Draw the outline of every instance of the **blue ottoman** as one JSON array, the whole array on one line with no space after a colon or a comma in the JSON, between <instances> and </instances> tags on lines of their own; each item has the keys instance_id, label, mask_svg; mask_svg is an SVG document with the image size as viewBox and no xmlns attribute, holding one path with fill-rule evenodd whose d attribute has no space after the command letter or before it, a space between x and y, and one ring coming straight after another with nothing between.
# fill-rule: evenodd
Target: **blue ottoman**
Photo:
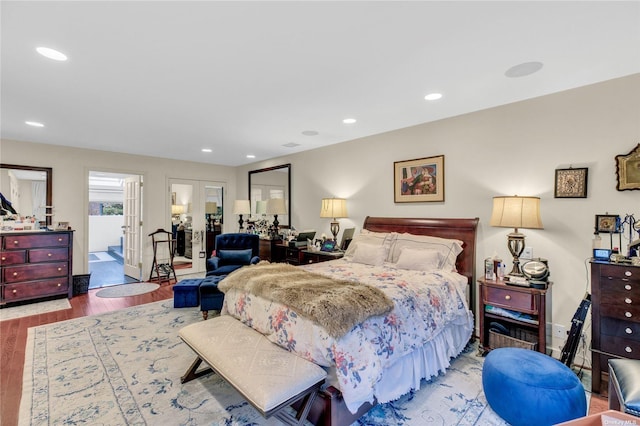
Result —
<instances>
[{"instance_id":1,"label":"blue ottoman","mask_svg":"<svg viewBox=\"0 0 640 426\"><path fill-rule=\"evenodd\" d=\"M499 348L493 350L487 355L482 372L482 384L488 404L502 418L514 426L533 425L537 426L552 425L585 416L587 412L587 404L585 390L577 376L571 369L553 358L539 352L518 348Z\"/></svg>"},{"instance_id":2,"label":"blue ottoman","mask_svg":"<svg viewBox=\"0 0 640 426\"><path fill-rule=\"evenodd\" d=\"M188 279L177 282L173 287L174 297L174 308L191 307L195 307L199 305L199 287L203 279L199 278L197 279Z\"/></svg>"},{"instance_id":3,"label":"blue ottoman","mask_svg":"<svg viewBox=\"0 0 640 426\"><path fill-rule=\"evenodd\" d=\"M199 288L200 294L200 305L203 317L206 321L208 317L208 310L215 310L219 311L222 309L224 298L224 294L218 288L218 283L228 275L212 275L204 278Z\"/></svg>"}]
</instances>

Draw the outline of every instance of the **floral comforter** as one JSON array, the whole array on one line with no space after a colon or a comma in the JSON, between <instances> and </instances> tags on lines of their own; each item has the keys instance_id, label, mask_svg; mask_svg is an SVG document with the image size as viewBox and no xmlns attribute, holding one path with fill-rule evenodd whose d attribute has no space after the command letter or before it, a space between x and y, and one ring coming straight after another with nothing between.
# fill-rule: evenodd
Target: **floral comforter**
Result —
<instances>
[{"instance_id":1,"label":"floral comforter","mask_svg":"<svg viewBox=\"0 0 640 426\"><path fill-rule=\"evenodd\" d=\"M265 335L273 342L319 365L326 367L335 366L339 386L348 408L353 412L364 402L373 402L375 384L381 378L384 369L403 356L430 341L447 327L468 327L470 336L473 320L467 306L465 296L466 278L454 272L436 271L415 271L396 269L391 263L376 267L341 259L333 261L301 266L308 270L341 279L357 281L378 287L394 301L395 308L387 315L369 318L338 339L330 337L323 329L286 306L234 289L225 294L223 313L231 314Z\"/></svg>"}]
</instances>

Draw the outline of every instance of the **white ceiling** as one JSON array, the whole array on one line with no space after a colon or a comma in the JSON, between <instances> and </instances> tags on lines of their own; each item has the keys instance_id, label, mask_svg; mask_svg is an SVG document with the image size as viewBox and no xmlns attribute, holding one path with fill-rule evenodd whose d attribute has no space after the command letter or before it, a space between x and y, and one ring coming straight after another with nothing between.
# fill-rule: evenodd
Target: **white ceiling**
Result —
<instances>
[{"instance_id":1,"label":"white ceiling","mask_svg":"<svg viewBox=\"0 0 640 426\"><path fill-rule=\"evenodd\" d=\"M1 138L113 151L236 166L483 109L640 72L640 1L401 2L397 1L310 2L62 1L1 1ZM543 62L543 70L524 78L506 78L505 71L513 65L531 61ZM54 62L35 53L39 45L54 48L68 55L68 62ZM429 92L441 92L445 97L432 103L423 99ZM43 122L44 128L28 127L24 120ZM353 125L341 123L347 116L359 120ZM304 131L319 132L316 136L303 136ZM212 148L211 154L201 153L201 148ZM292 149L282 145L289 143L300 144Z\"/></svg>"}]
</instances>

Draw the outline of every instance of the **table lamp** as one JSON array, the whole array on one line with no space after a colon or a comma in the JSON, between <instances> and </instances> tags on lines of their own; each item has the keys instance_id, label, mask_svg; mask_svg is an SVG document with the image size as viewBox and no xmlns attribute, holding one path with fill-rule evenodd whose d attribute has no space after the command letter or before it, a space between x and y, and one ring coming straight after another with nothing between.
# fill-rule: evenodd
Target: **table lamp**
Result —
<instances>
[{"instance_id":1,"label":"table lamp","mask_svg":"<svg viewBox=\"0 0 640 426\"><path fill-rule=\"evenodd\" d=\"M515 276L523 276L520 266L519 258L525 247L525 235L517 231L519 228L532 229L543 229L540 213L540 198L527 196L498 196L493 198L493 208L490 222L490 226L501 227L515 228L514 232L508 234L508 248L513 258L513 267L511 271L508 275Z\"/></svg>"},{"instance_id":2,"label":"table lamp","mask_svg":"<svg viewBox=\"0 0 640 426\"><path fill-rule=\"evenodd\" d=\"M274 216L274 221L272 227L272 236L275 237L278 233L279 222L278 221L278 215L282 215L287 214L287 211L285 201L283 198L272 198L267 201L266 208L266 214Z\"/></svg>"},{"instance_id":3,"label":"table lamp","mask_svg":"<svg viewBox=\"0 0 640 426\"><path fill-rule=\"evenodd\" d=\"M336 220L339 218L347 218L346 199L338 198L324 198L322 201L320 216L322 218L333 218L330 229L333 236L333 240L337 242L337 236L339 232L339 222Z\"/></svg>"},{"instance_id":4,"label":"table lamp","mask_svg":"<svg viewBox=\"0 0 640 426\"><path fill-rule=\"evenodd\" d=\"M247 213L247 215L251 213L250 204L250 200L234 200L233 213L239 215L239 232L243 232L244 227L243 226L244 221L243 220L243 215Z\"/></svg>"}]
</instances>

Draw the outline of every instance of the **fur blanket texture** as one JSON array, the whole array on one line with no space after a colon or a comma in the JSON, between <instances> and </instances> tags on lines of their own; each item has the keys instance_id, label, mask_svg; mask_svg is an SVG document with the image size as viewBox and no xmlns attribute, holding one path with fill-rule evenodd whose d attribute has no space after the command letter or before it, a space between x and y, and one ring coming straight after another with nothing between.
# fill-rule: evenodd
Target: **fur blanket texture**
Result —
<instances>
[{"instance_id":1,"label":"fur blanket texture","mask_svg":"<svg viewBox=\"0 0 640 426\"><path fill-rule=\"evenodd\" d=\"M263 261L256 265L245 266L233 272L218 284L219 290L225 293L230 289L235 288L290 307L298 314L314 321L325 329L331 337L338 338L350 331L354 326L372 316L386 314L394 308L393 301L377 288L356 282L338 280L283 263L271 263Z\"/></svg>"}]
</instances>

